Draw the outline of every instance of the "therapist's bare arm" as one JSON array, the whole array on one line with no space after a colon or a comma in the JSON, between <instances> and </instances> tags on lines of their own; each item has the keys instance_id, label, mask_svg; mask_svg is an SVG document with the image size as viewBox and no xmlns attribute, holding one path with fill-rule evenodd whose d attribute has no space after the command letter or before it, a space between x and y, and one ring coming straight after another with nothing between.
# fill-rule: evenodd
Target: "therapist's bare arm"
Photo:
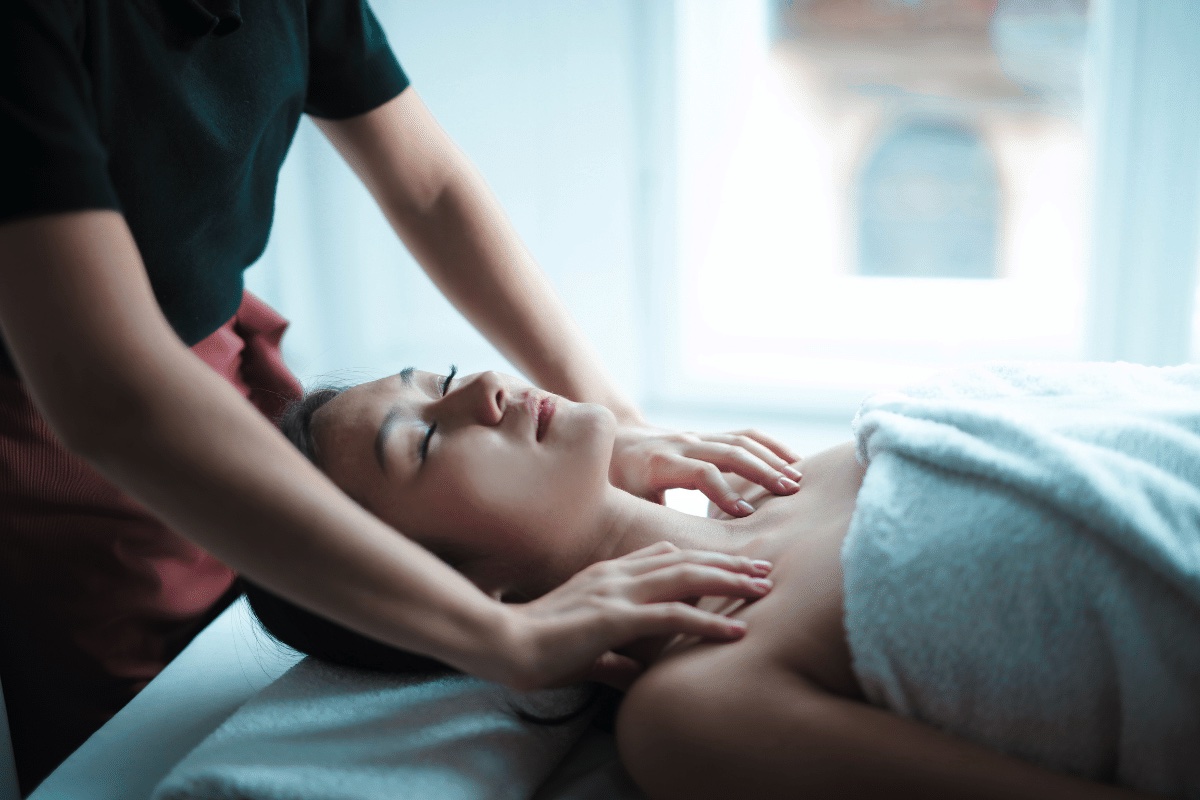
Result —
<instances>
[{"instance_id":1,"label":"therapist's bare arm","mask_svg":"<svg viewBox=\"0 0 1200 800\"><path fill-rule=\"evenodd\" d=\"M174 528L247 576L284 596L383 641L435 657L474 674L521 686L537 685L585 672L597 655L632 638L665 629L692 630L719 637L737 636L724 620L645 602L680 598L609 591L616 577L592 574L524 607L504 606L486 597L464 578L354 504L304 458L234 389L217 376L178 339L158 308L134 241L122 216L111 210L41 216L0 225L0 328L33 401L64 444ZM747 597L749 564L714 555L680 555L680 560L710 564L702 582ZM679 574L668 594L697 594L694 578ZM588 599L597 593L627 601L589 612Z\"/></svg>"},{"instance_id":2,"label":"therapist's bare arm","mask_svg":"<svg viewBox=\"0 0 1200 800\"><path fill-rule=\"evenodd\" d=\"M630 422L639 414L609 381L598 358L561 303L478 171L439 125L411 87L381 107L349 120L314 120L364 182L410 251L451 302L518 368L545 389L579 401L602 403Z\"/></svg>"},{"instance_id":3,"label":"therapist's bare arm","mask_svg":"<svg viewBox=\"0 0 1200 800\"><path fill-rule=\"evenodd\" d=\"M541 387L578 401L601 403L612 409L621 423L609 478L616 485L641 496L661 500L661 490L672 487L698 488L734 516L743 516L749 507L738 508L739 494L728 485L722 473L737 473L779 494L793 493L798 475L789 473L786 465L796 457L776 441L754 431L711 434L674 433L646 427L639 412L614 387L599 359L565 309L482 177L431 115L414 89L410 88L368 113L344 121L316 120L319 127L359 175L421 266L458 309L514 364Z\"/></svg>"}]
</instances>

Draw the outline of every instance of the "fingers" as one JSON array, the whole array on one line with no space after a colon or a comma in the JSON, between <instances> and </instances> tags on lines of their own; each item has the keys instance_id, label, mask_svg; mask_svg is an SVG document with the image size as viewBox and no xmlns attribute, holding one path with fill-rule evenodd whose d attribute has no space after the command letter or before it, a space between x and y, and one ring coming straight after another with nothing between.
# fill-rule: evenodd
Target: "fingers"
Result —
<instances>
[{"instance_id":1,"label":"fingers","mask_svg":"<svg viewBox=\"0 0 1200 800\"><path fill-rule=\"evenodd\" d=\"M698 490L723 511L733 517L743 517L753 513L754 509L729 483L719 467L711 462L674 456L669 467L664 467L662 474L676 487Z\"/></svg>"},{"instance_id":2,"label":"fingers","mask_svg":"<svg viewBox=\"0 0 1200 800\"><path fill-rule=\"evenodd\" d=\"M732 488L717 466L707 462L681 458L676 460L674 479L679 487L701 491L711 501L731 516L742 517L753 513L754 508L742 498L741 494Z\"/></svg>"},{"instance_id":3,"label":"fingers","mask_svg":"<svg viewBox=\"0 0 1200 800\"><path fill-rule=\"evenodd\" d=\"M725 570L729 572L756 577L763 577L770 573L772 567L771 562L717 552L693 550L682 550L670 543L662 542L670 548L658 551L657 545L637 552L646 554L626 567L630 576L642 575L663 568L685 563Z\"/></svg>"},{"instance_id":4,"label":"fingers","mask_svg":"<svg viewBox=\"0 0 1200 800\"><path fill-rule=\"evenodd\" d=\"M789 494L796 491L801 474L791 463L800 460L797 455L779 442L754 430L715 434L676 433L642 427L618 430L610 470L610 479L614 485L636 495L661 503L664 489L687 488L700 490L721 509L732 516L745 516L754 510L720 473L726 472L757 484L776 494Z\"/></svg>"},{"instance_id":5,"label":"fingers","mask_svg":"<svg viewBox=\"0 0 1200 800\"><path fill-rule=\"evenodd\" d=\"M764 463L775 470L783 473L795 480L799 479L799 471L789 466L790 462L760 442L742 433L726 433L722 434L705 434L700 437L702 441L717 444L723 444L746 452L756 457Z\"/></svg>"},{"instance_id":6,"label":"fingers","mask_svg":"<svg viewBox=\"0 0 1200 800\"><path fill-rule=\"evenodd\" d=\"M585 570L597 584L606 584L605 593L635 604L674 602L705 596L716 596L758 599L771 590L772 582L766 577L772 569L771 562L716 552L683 550L664 542L643 549L622 558L594 564Z\"/></svg>"},{"instance_id":7,"label":"fingers","mask_svg":"<svg viewBox=\"0 0 1200 800\"><path fill-rule=\"evenodd\" d=\"M801 472L791 464L801 461L799 456L768 437L753 430L738 432L707 434L680 434L675 437L678 454L687 457L711 461L705 454L714 452L713 445L721 446L715 451L727 455L740 454L751 458L795 481L800 480Z\"/></svg>"},{"instance_id":8,"label":"fingers","mask_svg":"<svg viewBox=\"0 0 1200 800\"><path fill-rule=\"evenodd\" d=\"M635 577L635 582L628 593L629 599L638 604L682 601L689 598L705 596L741 598L756 600L767 594L773 586L769 578L737 573L722 568L697 564L684 563L658 569Z\"/></svg>"},{"instance_id":9,"label":"fingers","mask_svg":"<svg viewBox=\"0 0 1200 800\"><path fill-rule=\"evenodd\" d=\"M651 636L660 636L680 634L724 641L734 641L743 637L748 629L743 621L700 610L683 602L669 602L638 606L628 625L628 635L633 639Z\"/></svg>"},{"instance_id":10,"label":"fingers","mask_svg":"<svg viewBox=\"0 0 1200 800\"><path fill-rule=\"evenodd\" d=\"M799 489L798 481L802 473L787 465L772 453L766 453L777 466L773 466L741 446L722 443L703 442L694 446L688 456L710 463L719 468L721 472L734 473L776 494L791 494ZM766 450L756 443L756 447Z\"/></svg>"},{"instance_id":11,"label":"fingers","mask_svg":"<svg viewBox=\"0 0 1200 800\"><path fill-rule=\"evenodd\" d=\"M801 472L784 459L794 453L754 430L723 434L684 434L676 437L676 454L659 456L654 482L699 490L724 512L735 517L747 516L754 510L722 473L735 474L778 495L791 494L798 491ZM787 454L782 456L777 450Z\"/></svg>"},{"instance_id":12,"label":"fingers","mask_svg":"<svg viewBox=\"0 0 1200 800\"><path fill-rule=\"evenodd\" d=\"M789 464L801 461L802 457L790 448L778 441L754 429L747 429L740 431L735 431L732 435L744 437L762 445Z\"/></svg>"},{"instance_id":13,"label":"fingers","mask_svg":"<svg viewBox=\"0 0 1200 800\"><path fill-rule=\"evenodd\" d=\"M683 550L668 542L659 542L618 559L591 564L556 589L528 603L504 607L516 624L503 626L506 656L502 680L520 689L546 686L585 676L622 688L640 672L640 665L608 652L644 637L676 634L728 641L742 638L746 624L690 605L697 597L716 596L758 600L771 590L770 563L721 553Z\"/></svg>"}]
</instances>

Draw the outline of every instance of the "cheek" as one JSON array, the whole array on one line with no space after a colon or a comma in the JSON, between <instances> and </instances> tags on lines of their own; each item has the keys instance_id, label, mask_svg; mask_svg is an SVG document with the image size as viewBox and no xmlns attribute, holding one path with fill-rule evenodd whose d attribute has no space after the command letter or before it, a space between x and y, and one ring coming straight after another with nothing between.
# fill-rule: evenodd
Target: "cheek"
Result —
<instances>
[{"instance_id":1,"label":"cheek","mask_svg":"<svg viewBox=\"0 0 1200 800\"><path fill-rule=\"evenodd\" d=\"M476 431L477 436L464 436L446 446L428 466L430 492L437 495L437 502L460 528L521 537L563 533L588 514L592 498L599 502L608 483L608 470L614 432L611 415L591 412L578 415L554 446L516 444L493 431Z\"/></svg>"},{"instance_id":2,"label":"cheek","mask_svg":"<svg viewBox=\"0 0 1200 800\"><path fill-rule=\"evenodd\" d=\"M601 493L608 485L608 476L616 430L615 419L607 409L597 406L579 406L578 422L572 426L571 435L561 448L556 448L554 459L561 469L561 476L565 483L577 487L579 491Z\"/></svg>"},{"instance_id":3,"label":"cheek","mask_svg":"<svg viewBox=\"0 0 1200 800\"><path fill-rule=\"evenodd\" d=\"M443 505L460 528L479 529L495 534L527 528L536 521L541 497L548 488L547 481L554 473L536 453L516 451L502 446L472 448L463 458L447 459L435 474L431 474Z\"/></svg>"},{"instance_id":4,"label":"cheek","mask_svg":"<svg viewBox=\"0 0 1200 800\"><path fill-rule=\"evenodd\" d=\"M445 444L430 457L418 492L427 508L436 513L438 527L444 532L466 536L489 536L528 522L521 514L530 487L539 480L539 463L527 453L522 453L487 431L478 431L478 435L463 435Z\"/></svg>"}]
</instances>

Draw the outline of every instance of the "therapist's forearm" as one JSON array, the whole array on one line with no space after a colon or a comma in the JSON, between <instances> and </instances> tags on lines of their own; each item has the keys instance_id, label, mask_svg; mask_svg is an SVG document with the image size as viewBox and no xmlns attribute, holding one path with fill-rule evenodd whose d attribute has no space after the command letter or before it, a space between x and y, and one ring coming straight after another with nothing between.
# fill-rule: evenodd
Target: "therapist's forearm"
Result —
<instances>
[{"instance_id":1,"label":"therapist's forearm","mask_svg":"<svg viewBox=\"0 0 1200 800\"><path fill-rule=\"evenodd\" d=\"M116 212L90 210L0 225L0 328L34 402L62 442L166 523L247 576L293 601L388 643L430 655L475 673L504 668L504 654L491 645L493 627L503 624L503 609L453 570L361 509L313 467L241 396L180 342L159 311L126 222Z\"/></svg>"},{"instance_id":2,"label":"therapist's forearm","mask_svg":"<svg viewBox=\"0 0 1200 800\"><path fill-rule=\"evenodd\" d=\"M240 397L198 364L198 368L164 374L164 384L180 391L153 394L144 405L149 421L121 442L111 442L92 459L104 474L127 488L166 521L242 573L285 597L382 641L444 660L477 674L482 666L473 651L489 639L489 627L495 624L494 604L458 573L351 502L289 445ZM212 427L194 424L200 413L220 422Z\"/></svg>"},{"instance_id":3,"label":"therapist's forearm","mask_svg":"<svg viewBox=\"0 0 1200 800\"><path fill-rule=\"evenodd\" d=\"M510 361L544 388L575 400L605 404L622 417L636 417L637 411L614 387L599 358L571 317L483 180L472 170L462 170L448 181L436 202L418 219L404 226L402 237L429 275L452 302Z\"/></svg>"},{"instance_id":4,"label":"therapist's forearm","mask_svg":"<svg viewBox=\"0 0 1200 800\"><path fill-rule=\"evenodd\" d=\"M495 652L478 653L498 622L497 605L457 572L374 517L344 495L290 445L236 392L187 351L145 368L148 386L139 387L141 418L97 421L110 435L96 436L82 453L104 475L130 492L173 528L180 531L239 572L295 602L389 644L429 655L476 674L503 665Z\"/></svg>"},{"instance_id":5,"label":"therapist's forearm","mask_svg":"<svg viewBox=\"0 0 1200 800\"><path fill-rule=\"evenodd\" d=\"M412 88L368 113L347 120L316 120L317 125L336 147L366 185L403 241L441 291L514 365L542 387L575 400L602 403L629 422L639 419L638 411L616 389L597 356L571 318L481 175L436 121Z\"/></svg>"}]
</instances>

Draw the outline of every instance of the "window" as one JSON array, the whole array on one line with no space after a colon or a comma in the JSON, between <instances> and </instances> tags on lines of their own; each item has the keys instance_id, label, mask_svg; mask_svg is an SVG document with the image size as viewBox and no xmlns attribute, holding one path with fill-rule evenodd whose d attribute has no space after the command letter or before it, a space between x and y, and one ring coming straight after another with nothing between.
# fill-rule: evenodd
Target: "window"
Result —
<instances>
[{"instance_id":1,"label":"window","mask_svg":"<svg viewBox=\"0 0 1200 800\"><path fill-rule=\"evenodd\" d=\"M803 3L680 1L676 21L674 267L659 324L667 349L659 398L666 404L695 401L752 409L847 413L866 392L962 361L996 358L1079 358L1084 356L1090 159L1084 126L1081 72L1088 10L1084 1L1041 4L963 0L809 0Z\"/></svg>"},{"instance_id":2,"label":"window","mask_svg":"<svg viewBox=\"0 0 1200 800\"><path fill-rule=\"evenodd\" d=\"M896 125L878 145L861 174L858 192L858 273L864 275L905 277L960 278L997 278L997 231L999 208L998 187L993 158L986 144L970 129L948 122L922 122Z\"/></svg>"}]
</instances>

